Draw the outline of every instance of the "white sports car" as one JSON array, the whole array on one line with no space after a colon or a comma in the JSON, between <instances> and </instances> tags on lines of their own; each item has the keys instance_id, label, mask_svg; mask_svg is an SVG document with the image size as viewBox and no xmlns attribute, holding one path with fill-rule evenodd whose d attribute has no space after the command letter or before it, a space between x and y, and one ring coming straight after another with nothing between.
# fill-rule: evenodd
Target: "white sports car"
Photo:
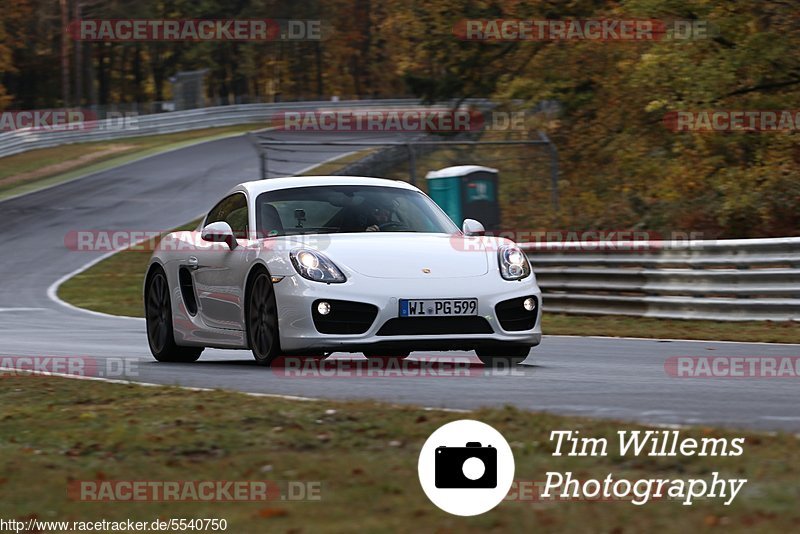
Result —
<instances>
[{"instance_id":1,"label":"white sports car","mask_svg":"<svg viewBox=\"0 0 800 534\"><path fill-rule=\"evenodd\" d=\"M369 357L404 357L417 350L474 350L486 365L522 361L541 340L541 294L526 255L506 238L483 237L483 225L467 218L461 231L425 193L405 182L374 178L325 176L280 178L239 184L213 207L196 232L174 232L164 237L151 258L144 284L147 336L152 353L158 361L196 361L205 347L251 349L257 362L269 365L281 353L322 357L335 351L362 352Z\"/></svg>"}]
</instances>

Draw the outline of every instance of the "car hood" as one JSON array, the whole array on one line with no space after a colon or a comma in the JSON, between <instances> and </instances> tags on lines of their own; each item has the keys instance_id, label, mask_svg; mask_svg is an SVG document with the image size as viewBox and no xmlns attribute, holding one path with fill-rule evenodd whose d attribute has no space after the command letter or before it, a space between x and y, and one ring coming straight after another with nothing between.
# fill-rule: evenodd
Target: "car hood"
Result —
<instances>
[{"instance_id":1,"label":"car hood","mask_svg":"<svg viewBox=\"0 0 800 534\"><path fill-rule=\"evenodd\" d=\"M351 270L366 276L378 278L447 278L484 276L489 270L485 245L480 241L457 235L410 233L362 233L360 234L327 234L317 248L341 268Z\"/></svg>"}]
</instances>

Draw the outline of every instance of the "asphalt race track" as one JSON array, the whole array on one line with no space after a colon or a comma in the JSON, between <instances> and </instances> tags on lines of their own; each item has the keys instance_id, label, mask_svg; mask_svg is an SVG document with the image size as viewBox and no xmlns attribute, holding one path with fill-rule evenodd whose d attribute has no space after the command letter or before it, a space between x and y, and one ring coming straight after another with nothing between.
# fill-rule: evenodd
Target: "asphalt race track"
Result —
<instances>
[{"instance_id":1,"label":"asphalt race track","mask_svg":"<svg viewBox=\"0 0 800 534\"><path fill-rule=\"evenodd\" d=\"M673 341L557 336L547 336L522 367L488 376L471 353L415 353L413 357L430 358L459 355L473 359L473 377L291 378L255 365L249 352L207 349L196 364L164 364L153 361L147 346L143 320L111 317L72 309L48 297L48 290L55 282L99 257L101 253L70 251L64 245L65 234L73 230L167 230L203 214L221 194L237 183L259 177L256 153L243 135L210 142L158 155L34 193L0 202L0 226L3 232L3 251L0 263L0 356L42 356L55 355L138 358L135 381L331 399L371 399L461 409L509 404L524 409L637 421L654 424L714 424L743 428L800 430L800 391L796 378L732 379L671 378L665 370L665 360L672 356L800 356L800 345ZM329 146L317 151L312 149L294 156L302 161L270 164L270 171L287 175L336 155Z\"/></svg>"}]
</instances>

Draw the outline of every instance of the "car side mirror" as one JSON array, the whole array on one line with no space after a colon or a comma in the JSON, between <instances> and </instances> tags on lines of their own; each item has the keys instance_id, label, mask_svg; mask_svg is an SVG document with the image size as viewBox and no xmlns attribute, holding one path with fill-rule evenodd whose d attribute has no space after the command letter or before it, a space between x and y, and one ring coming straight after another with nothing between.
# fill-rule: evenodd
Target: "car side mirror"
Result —
<instances>
[{"instance_id":1,"label":"car side mirror","mask_svg":"<svg viewBox=\"0 0 800 534\"><path fill-rule=\"evenodd\" d=\"M233 231L228 223L223 221L211 223L202 228L201 239L210 242L226 242L232 251L237 245L237 241L233 234Z\"/></svg>"},{"instance_id":2,"label":"car side mirror","mask_svg":"<svg viewBox=\"0 0 800 534\"><path fill-rule=\"evenodd\" d=\"M481 223L476 220L472 219L465 219L463 222L462 229L463 233L467 236L483 236L485 233L485 228Z\"/></svg>"}]
</instances>

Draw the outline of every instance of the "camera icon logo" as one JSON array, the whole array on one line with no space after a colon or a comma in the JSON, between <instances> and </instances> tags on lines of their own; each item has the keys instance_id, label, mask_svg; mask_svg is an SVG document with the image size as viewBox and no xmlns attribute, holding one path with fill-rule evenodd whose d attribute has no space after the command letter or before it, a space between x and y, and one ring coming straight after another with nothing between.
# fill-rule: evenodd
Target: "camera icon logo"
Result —
<instances>
[{"instance_id":1,"label":"camera icon logo","mask_svg":"<svg viewBox=\"0 0 800 534\"><path fill-rule=\"evenodd\" d=\"M446 512L461 516L472 516L487 512L499 504L507 496L514 479L514 460L510 447L504 437L491 426L476 420L459 420L444 425L432 433L421 450L418 465L418 472L421 486L431 502Z\"/></svg>"},{"instance_id":2,"label":"camera icon logo","mask_svg":"<svg viewBox=\"0 0 800 534\"><path fill-rule=\"evenodd\" d=\"M480 442L467 442L466 447L451 447L441 446L436 448L435 455L435 487L440 488L495 488L497 484L497 450L490 445L483 447Z\"/></svg>"}]
</instances>

